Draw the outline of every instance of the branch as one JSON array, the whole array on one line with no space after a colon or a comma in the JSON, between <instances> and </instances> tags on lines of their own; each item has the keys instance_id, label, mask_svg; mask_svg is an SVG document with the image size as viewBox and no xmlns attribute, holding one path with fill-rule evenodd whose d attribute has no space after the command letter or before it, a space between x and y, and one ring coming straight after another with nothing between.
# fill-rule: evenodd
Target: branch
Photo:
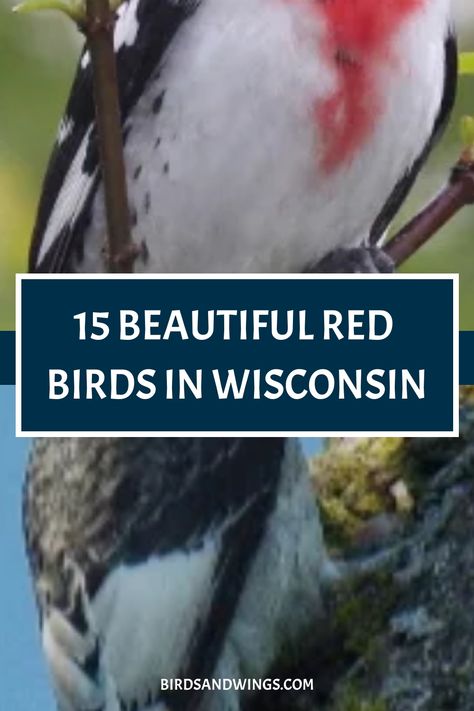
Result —
<instances>
[{"instance_id":1,"label":"branch","mask_svg":"<svg viewBox=\"0 0 474 711\"><path fill-rule=\"evenodd\" d=\"M26 13L37 10L58 10L72 19L85 36L91 60L97 132L108 230L108 267L110 272L132 272L134 263L139 251L132 241L130 227L130 220L127 191L116 62L113 42L115 18L115 11L124 0L24 0L13 9L17 12Z\"/></svg>"},{"instance_id":2,"label":"branch","mask_svg":"<svg viewBox=\"0 0 474 711\"><path fill-rule=\"evenodd\" d=\"M457 213L464 207L474 203L474 160L470 151L466 151L452 170L451 177L448 183L438 195L385 245L384 250L392 259L397 267L411 256Z\"/></svg>"},{"instance_id":3,"label":"branch","mask_svg":"<svg viewBox=\"0 0 474 711\"><path fill-rule=\"evenodd\" d=\"M82 29L86 37L91 60L94 88L94 96L96 111L96 119L108 229L108 250L109 270L113 272L132 272L137 250L131 238L126 179L116 65L113 43L114 14L109 5L109 0L86 0L87 15Z\"/></svg>"}]
</instances>

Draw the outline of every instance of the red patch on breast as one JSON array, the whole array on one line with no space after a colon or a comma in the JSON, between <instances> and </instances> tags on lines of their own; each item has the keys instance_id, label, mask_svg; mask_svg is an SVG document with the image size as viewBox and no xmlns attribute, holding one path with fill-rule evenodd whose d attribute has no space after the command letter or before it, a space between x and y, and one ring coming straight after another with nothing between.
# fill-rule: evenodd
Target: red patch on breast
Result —
<instances>
[{"instance_id":1,"label":"red patch on breast","mask_svg":"<svg viewBox=\"0 0 474 711\"><path fill-rule=\"evenodd\" d=\"M333 93L323 100L317 102L314 110L323 146L322 168L327 172L332 171L351 158L370 135L383 108L383 99L377 89L376 72L381 63L389 62L391 41L405 19L424 4L427 0L311 0L319 17L323 15L327 28L327 32L323 47L323 54L337 73L337 87Z\"/></svg>"}]
</instances>

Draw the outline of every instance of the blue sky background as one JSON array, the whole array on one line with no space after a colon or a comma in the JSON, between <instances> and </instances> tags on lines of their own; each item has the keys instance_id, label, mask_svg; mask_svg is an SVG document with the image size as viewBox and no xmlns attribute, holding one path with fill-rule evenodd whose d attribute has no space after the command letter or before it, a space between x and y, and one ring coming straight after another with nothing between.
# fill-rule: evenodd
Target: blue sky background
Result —
<instances>
[{"instance_id":1,"label":"blue sky background","mask_svg":"<svg viewBox=\"0 0 474 711\"><path fill-rule=\"evenodd\" d=\"M40 642L31 584L25 558L21 528L21 490L26 458L29 444L28 440L14 438L14 388L3 386L0 390L0 451L1 455L0 518L0 708L10 711L54 711L54 705L40 649Z\"/></svg>"},{"instance_id":2,"label":"blue sky background","mask_svg":"<svg viewBox=\"0 0 474 711\"><path fill-rule=\"evenodd\" d=\"M10 711L55 711L46 669L43 662L31 583L28 572L24 550L21 523L21 492L29 441L15 438L14 431L14 388L3 386L0 390L0 451L1 455L0 516L0 708ZM315 439L304 441L306 451L311 452L319 445Z\"/></svg>"}]
</instances>

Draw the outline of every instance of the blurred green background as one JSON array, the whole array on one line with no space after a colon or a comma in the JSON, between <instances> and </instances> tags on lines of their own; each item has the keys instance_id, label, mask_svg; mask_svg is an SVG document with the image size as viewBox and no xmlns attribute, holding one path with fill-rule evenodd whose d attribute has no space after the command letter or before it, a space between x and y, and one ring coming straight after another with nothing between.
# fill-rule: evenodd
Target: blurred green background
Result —
<instances>
[{"instance_id":1,"label":"blurred green background","mask_svg":"<svg viewBox=\"0 0 474 711\"><path fill-rule=\"evenodd\" d=\"M25 270L27 249L43 174L72 78L80 40L68 22L57 15L28 17L11 15L11 0L0 0L0 329L14 328L14 274ZM461 328L474 329L474 209L465 211L414 258L406 265L406 270L414 272L459 272L461 279ZM397 223L407 218L438 189L459 152L458 132L459 116L464 113L474 113L474 78L462 79L456 112L447 136L430 161ZM454 0L462 47L474 50L474 0Z\"/></svg>"}]
</instances>

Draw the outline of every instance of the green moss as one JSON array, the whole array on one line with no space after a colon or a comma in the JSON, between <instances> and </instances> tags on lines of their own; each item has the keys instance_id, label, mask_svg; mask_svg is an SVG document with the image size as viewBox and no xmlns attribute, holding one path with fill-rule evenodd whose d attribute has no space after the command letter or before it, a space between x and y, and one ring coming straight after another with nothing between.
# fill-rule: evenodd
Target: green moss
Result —
<instances>
[{"instance_id":1,"label":"green moss","mask_svg":"<svg viewBox=\"0 0 474 711\"><path fill-rule=\"evenodd\" d=\"M460 387L460 391L459 396L461 406L470 406L474 405L474 385L465 385Z\"/></svg>"},{"instance_id":2,"label":"green moss","mask_svg":"<svg viewBox=\"0 0 474 711\"><path fill-rule=\"evenodd\" d=\"M367 438L363 439L335 439L329 441L326 451L312 460L311 464L312 476L320 507L327 540L334 547L344 547L352 543L358 532L366 521L381 512L394 510L395 502L390 492L391 485L398 479L402 479L410 490L411 462L407 456L405 441L401 438Z\"/></svg>"},{"instance_id":3,"label":"green moss","mask_svg":"<svg viewBox=\"0 0 474 711\"><path fill-rule=\"evenodd\" d=\"M338 593L331 614L333 621L332 639L338 639L338 659L346 658L346 669L371 669L376 677L384 673L385 657L385 636L388 621L393 613L399 597L399 588L390 572L380 571L347 581ZM351 674L347 677L340 676L336 684L336 693L327 711L388 711L388 702L374 695L374 688L367 687L357 675Z\"/></svg>"},{"instance_id":4,"label":"green moss","mask_svg":"<svg viewBox=\"0 0 474 711\"><path fill-rule=\"evenodd\" d=\"M348 685L336 703L333 711L388 711L387 703L382 699L372 699L364 698L359 690L353 685Z\"/></svg>"},{"instance_id":5,"label":"green moss","mask_svg":"<svg viewBox=\"0 0 474 711\"><path fill-rule=\"evenodd\" d=\"M394 608L397 600L397 591L390 573L381 572L366 577L355 583L349 584L342 592L334 613L335 627L338 634L343 641L344 652L361 657L370 657L377 643L377 639L386 627L387 620Z\"/></svg>"}]
</instances>

